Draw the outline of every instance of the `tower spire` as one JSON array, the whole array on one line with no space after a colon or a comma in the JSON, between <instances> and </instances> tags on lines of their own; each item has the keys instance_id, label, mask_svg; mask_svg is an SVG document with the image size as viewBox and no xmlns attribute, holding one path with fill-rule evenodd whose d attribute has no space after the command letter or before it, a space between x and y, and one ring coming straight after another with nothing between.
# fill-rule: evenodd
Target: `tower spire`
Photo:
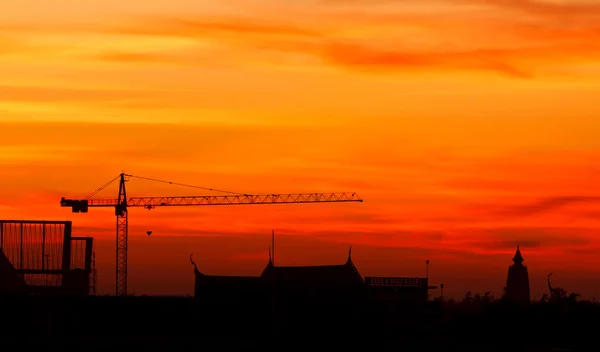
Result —
<instances>
[{"instance_id":1,"label":"tower spire","mask_svg":"<svg viewBox=\"0 0 600 352\"><path fill-rule=\"evenodd\" d=\"M524 260L521 254L520 250L520 246L518 244L517 249L514 258L512 259L515 264L522 264Z\"/></svg>"},{"instance_id":2,"label":"tower spire","mask_svg":"<svg viewBox=\"0 0 600 352\"><path fill-rule=\"evenodd\" d=\"M512 260L514 264L508 267L508 271L505 296L508 300L518 303L527 304L530 302L530 294L529 277L527 267L523 263L524 260L520 251L520 246L517 246L515 254Z\"/></svg>"}]
</instances>

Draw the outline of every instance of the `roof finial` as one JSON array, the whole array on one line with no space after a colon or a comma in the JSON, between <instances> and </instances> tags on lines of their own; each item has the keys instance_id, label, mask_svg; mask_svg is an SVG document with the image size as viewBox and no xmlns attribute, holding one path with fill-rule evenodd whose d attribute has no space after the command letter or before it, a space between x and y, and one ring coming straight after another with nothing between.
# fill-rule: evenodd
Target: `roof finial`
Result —
<instances>
[{"instance_id":1,"label":"roof finial","mask_svg":"<svg viewBox=\"0 0 600 352\"><path fill-rule=\"evenodd\" d=\"M194 267L194 273L197 274L199 273L199 271L196 264L193 260L192 258L193 254L192 252L189 257L191 263Z\"/></svg>"},{"instance_id":2,"label":"roof finial","mask_svg":"<svg viewBox=\"0 0 600 352\"><path fill-rule=\"evenodd\" d=\"M351 256L352 250L352 246L350 246L349 249L348 258L348 262L351 262L352 261Z\"/></svg>"},{"instance_id":3,"label":"roof finial","mask_svg":"<svg viewBox=\"0 0 600 352\"><path fill-rule=\"evenodd\" d=\"M269 257L269 263L272 263L272 261L271 248L270 246L268 251Z\"/></svg>"}]
</instances>

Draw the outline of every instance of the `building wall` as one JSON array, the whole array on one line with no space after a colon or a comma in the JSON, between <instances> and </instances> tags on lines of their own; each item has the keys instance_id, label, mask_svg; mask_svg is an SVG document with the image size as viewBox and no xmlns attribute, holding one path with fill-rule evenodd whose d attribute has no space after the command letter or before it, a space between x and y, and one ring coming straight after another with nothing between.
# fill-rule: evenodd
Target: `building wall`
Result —
<instances>
[{"instance_id":1,"label":"building wall","mask_svg":"<svg viewBox=\"0 0 600 352\"><path fill-rule=\"evenodd\" d=\"M526 303L530 302L530 290L528 272L527 267L520 265L511 265L508 270L505 299L518 303Z\"/></svg>"}]
</instances>

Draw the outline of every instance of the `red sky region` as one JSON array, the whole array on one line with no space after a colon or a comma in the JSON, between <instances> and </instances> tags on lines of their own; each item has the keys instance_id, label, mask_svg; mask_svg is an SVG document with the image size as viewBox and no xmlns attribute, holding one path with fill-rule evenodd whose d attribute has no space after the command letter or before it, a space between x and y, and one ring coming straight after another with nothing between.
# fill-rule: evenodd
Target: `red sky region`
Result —
<instances>
[{"instance_id":1,"label":"red sky region","mask_svg":"<svg viewBox=\"0 0 600 352\"><path fill-rule=\"evenodd\" d=\"M597 101L600 91L599 6L593 2L506 1L460 0L406 2L368 1L274 2L204 1L200 4L161 0L146 1L143 6L110 0L100 9L89 1L70 2L59 0L50 6L23 0L2 9L0 22L0 217L16 219L73 219L75 234L95 236L100 293L114 292L114 219L111 211L94 209L88 214L73 214L59 207L60 196L83 197L120 172L244 193L357 192L365 203L232 207L197 207L130 211L130 290L139 294L191 294L193 277L188 255L192 251L201 270L207 273L258 275L267 261L270 229L277 231L276 261L281 264L342 263L351 244L355 263L364 275L423 276L429 258L432 283L446 283L447 294L459 297L467 290L501 293L510 259L519 243L530 271L534 297L546 292L545 275L554 271L555 284L592 299L598 292L600 190L597 185L600 123ZM130 196L207 194L197 190L133 180L128 184ZM115 197L117 188L108 188L98 196Z\"/></svg>"}]
</instances>

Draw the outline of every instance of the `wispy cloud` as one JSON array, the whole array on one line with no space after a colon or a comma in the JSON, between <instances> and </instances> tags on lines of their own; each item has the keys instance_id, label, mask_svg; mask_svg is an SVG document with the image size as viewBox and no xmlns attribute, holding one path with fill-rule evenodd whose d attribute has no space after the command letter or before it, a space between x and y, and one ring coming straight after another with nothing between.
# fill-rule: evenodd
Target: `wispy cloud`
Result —
<instances>
[{"instance_id":1,"label":"wispy cloud","mask_svg":"<svg viewBox=\"0 0 600 352\"><path fill-rule=\"evenodd\" d=\"M479 50L463 52L447 52L415 53L373 48L368 46L336 44L329 47L323 52L323 57L335 64L343 67L364 69L388 72L392 70L426 70L431 68L451 70L486 71L492 71L522 78L532 78L532 73L519 69L516 64L512 65L504 56L510 52L504 50L488 51Z\"/></svg>"},{"instance_id":2,"label":"wispy cloud","mask_svg":"<svg viewBox=\"0 0 600 352\"><path fill-rule=\"evenodd\" d=\"M188 47L177 51L169 49L149 51L120 49L93 54L98 60L110 62L162 64L169 63L178 64L207 62L209 55L197 48L211 42L210 52L228 47L230 51L221 53L221 57L237 57L238 65L246 59L259 57L263 60L281 61L281 57L269 57L268 52L281 52L291 55L304 55L331 66L373 72L406 72L435 70L458 71L485 71L521 78L531 78L543 74L543 68L586 61L590 62L600 56L600 46L595 40L600 34L600 26L592 19L600 13L599 5L595 4L500 0L455 0L455 4L460 9L444 17L423 12L410 12L410 6L390 1L391 11L384 13L369 10L368 1L361 5L365 11L351 10L342 6L315 5L285 21L274 19L273 9L262 15L243 16L235 15L194 15L141 17L125 19L116 24L89 25L78 27L58 26L55 30L84 32L109 35L167 37L190 40ZM555 16L569 15L578 15L567 25L556 26ZM461 5L474 5L490 7L487 12L473 12L466 8L460 11ZM540 19L532 20L524 15L492 11L496 8L537 15ZM13 30L23 30L26 26L13 26Z\"/></svg>"},{"instance_id":3,"label":"wispy cloud","mask_svg":"<svg viewBox=\"0 0 600 352\"><path fill-rule=\"evenodd\" d=\"M589 221L591 219L590 214L592 214L600 208L600 197L590 195L588 196L565 196L543 197L536 199L523 200L522 197L509 197L510 201L505 200L496 204L492 203L485 204L481 202L475 205L465 205L464 209L481 219L500 222L505 221L516 222L529 219L537 219L542 222L551 222L556 224L562 222L576 219Z\"/></svg>"},{"instance_id":4,"label":"wispy cloud","mask_svg":"<svg viewBox=\"0 0 600 352\"><path fill-rule=\"evenodd\" d=\"M238 34L242 33L247 36L257 35L264 36L307 37L314 37L322 35L320 31L306 27L296 26L285 21L266 20L258 22L250 18L219 16L183 16L179 17L150 17L129 25L107 27L105 31L124 34L133 34L167 36L198 38L203 38L224 35Z\"/></svg>"},{"instance_id":5,"label":"wispy cloud","mask_svg":"<svg viewBox=\"0 0 600 352\"><path fill-rule=\"evenodd\" d=\"M425 0L419 2L420 8L425 8L430 7L434 9L442 5L458 7L463 7L467 9L471 9L476 5L480 9L492 10L493 9L508 10L522 12L540 16L584 16L588 17L600 15L600 4L593 0L574 0L570 1L542 0L439 0ZM354 6L358 5L366 9L381 6L386 6L386 8L406 8L415 7L408 5L405 1L397 0L320 0L321 5L344 7L350 5Z\"/></svg>"},{"instance_id":6,"label":"wispy cloud","mask_svg":"<svg viewBox=\"0 0 600 352\"><path fill-rule=\"evenodd\" d=\"M600 16L600 4L594 1L580 1L582 0L568 1L538 0L453 0L457 2L481 4L490 5L505 9L517 10L540 16L558 16L562 17L571 16L583 16L588 18Z\"/></svg>"},{"instance_id":7,"label":"wispy cloud","mask_svg":"<svg viewBox=\"0 0 600 352\"><path fill-rule=\"evenodd\" d=\"M161 92L157 91L102 89L81 89L65 88L53 86L25 86L27 85L18 86L0 85L0 90L2 93L0 96L0 101L21 102L52 102L54 103L67 101L71 102L76 101L84 103L97 102L101 102L113 100L125 100L135 98L143 98L150 99L154 97L160 96Z\"/></svg>"},{"instance_id":8,"label":"wispy cloud","mask_svg":"<svg viewBox=\"0 0 600 352\"><path fill-rule=\"evenodd\" d=\"M471 248L475 250L491 251L504 250L514 250L518 245L534 249L541 249L547 251L553 249L564 251L568 251L574 248L582 248L596 241L592 236L596 229L583 228L561 227L500 227L496 228L487 228L465 229L458 231L461 235L453 238L459 241L458 246L464 249Z\"/></svg>"},{"instance_id":9,"label":"wispy cloud","mask_svg":"<svg viewBox=\"0 0 600 352\"><path fill-rule=\"evenodd\" d=\"M600 205L600 197L590 196L560 196L558 197L552 197L541 199L533 204L517 205L501 210L499 214L514 216L528 216L540 213L560 210L564 207L574 204L587 204Z\"/></svg>"}]
</instances>

